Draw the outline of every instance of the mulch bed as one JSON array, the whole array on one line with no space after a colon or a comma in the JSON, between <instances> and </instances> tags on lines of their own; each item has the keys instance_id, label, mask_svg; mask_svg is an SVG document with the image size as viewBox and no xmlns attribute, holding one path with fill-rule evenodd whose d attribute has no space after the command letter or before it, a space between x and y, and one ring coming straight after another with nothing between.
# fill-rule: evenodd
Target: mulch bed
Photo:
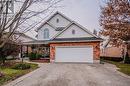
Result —
<instances>
[{"instance_id":1,"label":"mulch bed","mask_svg":"<svg viewBox=\"0 0 130 86\"><path fill-rule=\"evenodd\" d=\"M38 60L30 60L33 62L45 63L49 63L50 61L50 59L48 58L42 58Z\"/></svg>"}]
</instances>

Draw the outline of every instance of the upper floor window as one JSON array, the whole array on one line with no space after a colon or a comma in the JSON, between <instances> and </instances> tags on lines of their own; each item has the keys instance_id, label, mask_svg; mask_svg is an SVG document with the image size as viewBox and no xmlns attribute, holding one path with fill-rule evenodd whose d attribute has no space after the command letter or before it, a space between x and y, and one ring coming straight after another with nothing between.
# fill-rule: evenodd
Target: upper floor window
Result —
<instances>
[{"instance_id":1,"label":"upper floor window","mask_svg":"<svg viewBox=\"0 0 130 86\"><path fill-rule=\"evenodd\" d=\"M59 23L59 19L56 19L56 22Z\"/></svg>"},{"instance_id":2,"label":"upper floor window","mask_svg":"<svg viewBox=\"0 0 130 86\"><path fill-rule=\"evenodd\" d=\"M75 34L75 30L72 30L72 34L74 35Z\"/></svg>"},{"instance_id":3,"label":"upper floor window","mask_svg":"<svg viewBox=\"0 0 130 86\"><path fill-rule=\"evenodd\" d=\"M49 29L47 28L45 29L44 30L44 39L49 39Z\"/></svg>"}]
</instances>

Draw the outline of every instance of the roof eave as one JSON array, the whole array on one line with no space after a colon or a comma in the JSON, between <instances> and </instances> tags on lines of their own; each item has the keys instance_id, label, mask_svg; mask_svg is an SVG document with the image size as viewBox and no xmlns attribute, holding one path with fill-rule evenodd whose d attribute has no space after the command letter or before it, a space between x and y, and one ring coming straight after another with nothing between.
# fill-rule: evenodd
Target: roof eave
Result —
<instances>
[{"instance_id":1,"label":"roof eave","mask_svg":"<svg viewBox=\"0 0 130 86\"><path fill-rule=\"evenodd\" d=\"M48 43L58 42L56 43L65 42L102 42L104 40L77 40L79 41L75 40L77 41L51 41Z\"/></svg>"}]
</instances>

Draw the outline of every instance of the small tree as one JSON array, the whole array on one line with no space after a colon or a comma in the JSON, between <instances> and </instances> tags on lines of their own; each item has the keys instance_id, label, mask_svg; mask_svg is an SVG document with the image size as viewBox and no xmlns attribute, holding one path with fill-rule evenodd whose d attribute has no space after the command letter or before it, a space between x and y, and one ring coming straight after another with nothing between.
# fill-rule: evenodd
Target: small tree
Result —
<instances>
[{"instance_id":1,"label":"small tree","mask_svg":"<svg viewBox=\"0 0 130 86\"><path fill-rule=\"evenodd\" d=\"M13 56L17 56L19 52L19 45L18 45L14 43L9 42L8 44L7 42L3 48L0 48L0 52L1 50L0 54L0 58L2 62L2 64L4 64L7 56L12 55Z\"/></svg>"}]
</instances>

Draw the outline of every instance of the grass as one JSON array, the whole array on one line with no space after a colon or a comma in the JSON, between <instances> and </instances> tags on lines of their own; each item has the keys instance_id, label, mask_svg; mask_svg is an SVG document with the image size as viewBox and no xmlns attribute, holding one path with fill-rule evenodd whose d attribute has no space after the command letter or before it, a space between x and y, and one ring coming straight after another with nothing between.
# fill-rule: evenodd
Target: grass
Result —
<instances>
[{"instance_id":1,"label":"grass","mask_svg":"<svg viewBox=\"0 0 130 86\"><path fill-rule=\"evenodd\" d=\"M0 72L1 72L5 75L2 77L0 77L0 86L4 84L17 78L30 72L38 68L38 65L37 64L27 63L28 64L32 67L30 69L22 70L14 69L10 68L13 66L10 66L6 67L0 66Z\"/></svg>"},{"instance_id":2,"label":"grass","mask_svg":"<svg viewBox=\"0 0 130 86\"><path fill-rule=\"evenodd\" d=\"M109 61L105 61L107 62L115 65L119 68L118 72L119 71L130 76L130 64L126 64L119 62Z\"/></svg>"}]
</instances>

